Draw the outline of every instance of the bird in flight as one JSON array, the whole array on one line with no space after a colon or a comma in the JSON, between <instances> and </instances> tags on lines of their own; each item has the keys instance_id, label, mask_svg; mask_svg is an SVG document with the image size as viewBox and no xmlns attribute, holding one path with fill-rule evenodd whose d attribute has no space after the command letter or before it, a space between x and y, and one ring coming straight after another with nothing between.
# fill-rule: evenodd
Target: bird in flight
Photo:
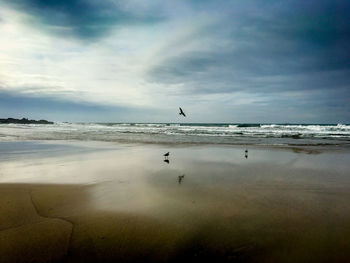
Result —
<instances>
[{"instance_id":1,"label":"bird in flight","mask_svg":"<svg viewBox=\"0 0 350 263\"><path fill-rule=\"evenodd\" d=\"M180 113L179 111L179 115L183 115L185 118L186 116L181 107L179 107Z\"/></svg>"}]
</instances>

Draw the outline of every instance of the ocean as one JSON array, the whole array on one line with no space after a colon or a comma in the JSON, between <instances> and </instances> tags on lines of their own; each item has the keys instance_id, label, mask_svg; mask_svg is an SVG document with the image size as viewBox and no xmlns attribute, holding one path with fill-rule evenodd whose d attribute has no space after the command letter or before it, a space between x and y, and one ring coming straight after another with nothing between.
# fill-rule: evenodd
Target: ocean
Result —
<instances>
[{"instance_id":1,"label":"ocean","mask_svg":"<svg viewBox=\"0 0 350 263\"><path fill-rule=\"evenodd\" d=\"M314 146L327 145L350 146L350 124L271 124L217 123L78 123L56 122L52 125L30 124L0 124L0 141L54 140L104 141L110 142L133 143L154 143L177 144L218 144L241 145L300 146L310 145Z\"/></svg>"}]
</instances>

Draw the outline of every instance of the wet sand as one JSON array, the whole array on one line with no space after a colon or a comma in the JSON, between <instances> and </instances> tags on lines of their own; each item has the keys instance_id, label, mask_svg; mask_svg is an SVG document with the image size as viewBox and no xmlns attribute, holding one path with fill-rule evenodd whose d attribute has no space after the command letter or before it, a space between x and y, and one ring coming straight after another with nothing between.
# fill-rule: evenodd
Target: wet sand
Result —
<instances>
[{"instance_id":1,"label":"wet sand","mask_svg":"<svg viewBox=\"0 0 350 263\"><path fill-rule=\"evenodd\" d=\"M327 151L300 148L296 149L250 148L246 159L243 147L205 146L119 145L91 143L15 143L2 145L0 158L0 262L141 262L178 262L186 259L191 261L272 262L350 262L350 178L348 171L350 152L346 149ZM170 151L169 164L163 162L163 153Z\"/></svg>"}]
</instances>

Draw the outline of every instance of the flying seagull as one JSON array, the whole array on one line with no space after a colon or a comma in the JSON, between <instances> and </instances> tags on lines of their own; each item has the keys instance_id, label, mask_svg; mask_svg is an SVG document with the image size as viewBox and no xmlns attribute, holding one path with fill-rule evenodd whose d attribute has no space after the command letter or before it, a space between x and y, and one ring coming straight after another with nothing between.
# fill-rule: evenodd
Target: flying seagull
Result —
<instances>
[{"instance_id":1,"label":"flying seagull","mask_svg":"<svg viewBox=\"0 0 350 263\"><path fill-rule=\"evenodd\" d=\"M179 115L183 115L185 118L186 116L181 107L179 107L180 113L179 111Z\"/></svg>"}]
</instances>

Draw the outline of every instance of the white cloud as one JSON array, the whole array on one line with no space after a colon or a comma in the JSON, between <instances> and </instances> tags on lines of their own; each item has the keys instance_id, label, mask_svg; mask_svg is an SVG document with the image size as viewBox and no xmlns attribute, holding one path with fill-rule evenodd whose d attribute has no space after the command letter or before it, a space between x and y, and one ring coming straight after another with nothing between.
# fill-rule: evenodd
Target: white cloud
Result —
<instances>
[{"instance_id":1,"label":"white cloud","mask_svg":"<svg viewBox=\"0 0 350 263\"><path fill-rule=\"evenodd\" d=\"M49 31L56 25L43 26L44 21L33 19L32 15L1 5L0 14L0 90L40 97L46 97L111 106L122 106L140 109L145 108L161 114L163 110L182 106L191 111L196 117L192 121L232 121L230 112L251 107L250 111L251 121L257 116L253 109L261 110L277 98L287 99L292 96L286 91L294 94L298 93L300 100L308 98L309 90L316 89L327 90L331 87L347 85L349 79L345 75L348 71L346 60L333 60L334 56L322 56L324 49L315 50L306 45L303 33L297 26L285 34L283 26L276 31L274 21L284 21L283 17L274 18L267 15L276 13L250 5L246 6L258 9L249 16L240 15L242 2L230 8L230 3L223 2L213 11L214 5L209 2L202 4L196 2L195 7L186 2L155 1L150 5L140 0L136 2L115 1L121 14L131 14L135 22L138 17L152 18L152 13L159 12L159 17L165 17L154 23L145 22L127 23L128 17L121 23L109 23L105 34L100 35L93 30L94 37L83 39L81 29L75 37L71 34L75 26L81 26L85 20L70 24L70 34L61 34L65 27L59 28L60 35ZM94 22L88 25L103 27L103 16L99 13L98 18L102 25ZM329 75L339 66L342 70L343 74ZM323 64L332 66L325 74L322 68ZM88 17L94 18L95 12L89 8ZM72 17L79 11L75 10L68 17ZM99 12L109 12L109 9L103 8ZM317 97L322 99L322 93L317 93ZM51 12L55 13L55 7L51 7ZM300 28L304 28L302 22Z\"/></svg>"},{"instance_id":2,"label":"white cloud","mask_svg":"<svg viewBox=\"0 0 350 263\"><path fill-rule=\"evenodd\" d=\"M24 93L55 96L73 100L84 100L102 104L131 106L162 107L176 103L176 91L179 85L170 85L148 82L147 75L150 68L161 60L204 47L201 39L193 38L197 31L207 25L204 18L195 23L191 23L187 20L170 21L151 26L133 25L117 28L106 37L90 43L70 38L65 38L47 34L23 23L27 18L23 14L6 8L2 13L4 20L0 25L0 44L1 48L0 61L2 87ZM173 96L168 96L169 91Z\"/></svg>"}]
</instances>

